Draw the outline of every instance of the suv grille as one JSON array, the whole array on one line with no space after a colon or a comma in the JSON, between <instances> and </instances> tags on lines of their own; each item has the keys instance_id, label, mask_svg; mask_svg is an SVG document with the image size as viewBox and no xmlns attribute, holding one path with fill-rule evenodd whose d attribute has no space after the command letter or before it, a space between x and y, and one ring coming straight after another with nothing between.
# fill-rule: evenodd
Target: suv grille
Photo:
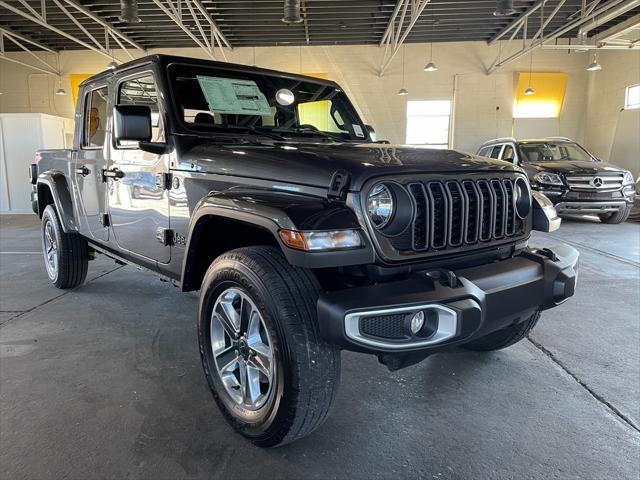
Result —
<instances>
[{"instance_id":1,"label":"suv grille","mask_svg":"<svg viewBox=\"0 0 640 480\"><path fill-rule=\"evenodd\" d=\"M623 180L623 174L611 175L604 176L596 175L566 176L567 182L571 190L580 191L585 191L610 192L618 190L622 188Z\"/></svg>"},{"instance_id":2,"label":"suv grille","mask_svg":"<svg viewBox=\"0 0 640 480\"><path fill-rule=\"evenodd\" d=\"M410 251L420 252L431 251L440 251L473 245L481 247L488 243L525 234L525 223L516 216L514 198L515 178L488 178L484 179L451 180L415 182L405 185L415 202L414 220L407 231L397 237L390 238L391 243L397 250L405 252Z\"/></svg>"}]
</instances>

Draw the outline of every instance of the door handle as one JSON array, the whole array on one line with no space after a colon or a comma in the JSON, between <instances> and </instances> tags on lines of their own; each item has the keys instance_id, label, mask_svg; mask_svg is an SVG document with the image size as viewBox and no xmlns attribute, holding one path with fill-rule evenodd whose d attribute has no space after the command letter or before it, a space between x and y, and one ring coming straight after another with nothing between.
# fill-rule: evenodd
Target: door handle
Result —
<instances>
[{"instance_id":1,"label":"door handle","mask_svg":"<svg viewBox=\"0 0 640 480\"><path fill-rule=\"evenodd\" d=\"M84 165L80 167L75 169L75 173L79 175L86 176L90 174L90 170L85 166Z\"/></svg>"},{"instance_id":2,"label":"door handle","mask_svg":"<svg viewBox=\"0 0 640 480\"><path fill-rule=\"evenodd\" d=\"M122 179L125 175L125 173L121 170L117 168L113 168L115 169L103 169L102 172L103 181L105 181L105 183L108 178L112 178L115 180Z\"/></svg>"}]
</instances>

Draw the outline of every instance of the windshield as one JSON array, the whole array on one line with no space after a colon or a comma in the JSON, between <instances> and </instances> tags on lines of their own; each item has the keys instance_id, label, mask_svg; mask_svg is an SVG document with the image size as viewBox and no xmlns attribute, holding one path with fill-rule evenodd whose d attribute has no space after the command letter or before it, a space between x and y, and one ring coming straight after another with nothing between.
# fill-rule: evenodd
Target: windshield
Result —
<instances>
[{"instance_id":1,"label":"windshield","mask_svg":"<svg viewBox=\"0 0 640 480\"><path fill-rule=\"evenodd\" d=\"M520 148L524 156L524 160L530 162L546 162L569 161L595 161L582 147L574 143L558 142L559 143L549 142L539 143L530 143L520 144Z\"/></svg>"},{"instance_id":2,"label":"windshield","mask_svg":"<svg viewBox=\"0 0 640 480\"><path fill-rule=\"evenodd\" d=\"M316 142L319 138L330 141L369 141L367 130L347 97L339 88L325 83L295 79L255 72L239 72L222 68L179 65L171 65L170 70L170 79L179 116L188 128L202 134L216 135L223 131L238 134L256 134L283 140L296 135L296 140L309 139Z\"/></svg>"}]
</instances>

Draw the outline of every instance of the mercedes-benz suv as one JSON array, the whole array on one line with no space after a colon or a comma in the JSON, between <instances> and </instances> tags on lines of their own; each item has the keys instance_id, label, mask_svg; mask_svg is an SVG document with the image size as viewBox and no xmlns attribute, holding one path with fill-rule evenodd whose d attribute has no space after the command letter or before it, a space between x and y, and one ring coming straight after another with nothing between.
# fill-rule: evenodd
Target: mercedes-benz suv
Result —
<instances>
[{"instance_id":1,"label":"mercedes-benz suv","mask_svg":"<svg viewBox=\"0 0 640 480\"><path fill-rule=\"evenodd\" d=\"M484 143L478 150L478 155L511 162L521 167L528 175L532 188L546 195L554 204L559 215L574 214L597 215L603 223L621 223L627 220L633 205L635 193L633 176L629 171L602 161L579 144L565 137L549 137L540 139L518 140L514 138L499 138Z\"/></svg>"}]
</instances>

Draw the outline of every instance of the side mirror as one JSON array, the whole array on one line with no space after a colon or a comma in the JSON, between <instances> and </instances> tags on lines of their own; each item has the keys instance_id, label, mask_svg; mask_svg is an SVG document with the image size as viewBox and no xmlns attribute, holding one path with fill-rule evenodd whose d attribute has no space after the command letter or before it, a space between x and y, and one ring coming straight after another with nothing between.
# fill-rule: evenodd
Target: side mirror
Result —
<instances>
[{"instance_id":1,"label":"side mirror","mask_svg":"<svg viewBox=\"0 0 640 480\"><path fill-rule=\"evenodd\" d=\"M559 228L561 223L561 219L558 215L556 210L551 200L543 194L536 191L532 191L533 222L532 226L533 230L545 232L553 232Z\"/></svg>"},{"instance_id":2,"label":"side mirror","mask_svg":"<svg viewBox=\"0 0 640 480\"><path fill-rule=\"evenodd\" d=\"M114 108L114 138L117 143L126 141L149 142L152 138L151 115L151 111L148 106L136 105L116 105Z\"/></svg>"},{"instance_id":3,"label":"side mirror","mask_svg":"<svg viewBox=\"0 0 640 480\"><path fill-rule=\"evenodd\" d=\"M377 142L377 136L374 128L373 127L373 126L367 124L365 127L372 142Z\"/></svg>"}]
</instances>

